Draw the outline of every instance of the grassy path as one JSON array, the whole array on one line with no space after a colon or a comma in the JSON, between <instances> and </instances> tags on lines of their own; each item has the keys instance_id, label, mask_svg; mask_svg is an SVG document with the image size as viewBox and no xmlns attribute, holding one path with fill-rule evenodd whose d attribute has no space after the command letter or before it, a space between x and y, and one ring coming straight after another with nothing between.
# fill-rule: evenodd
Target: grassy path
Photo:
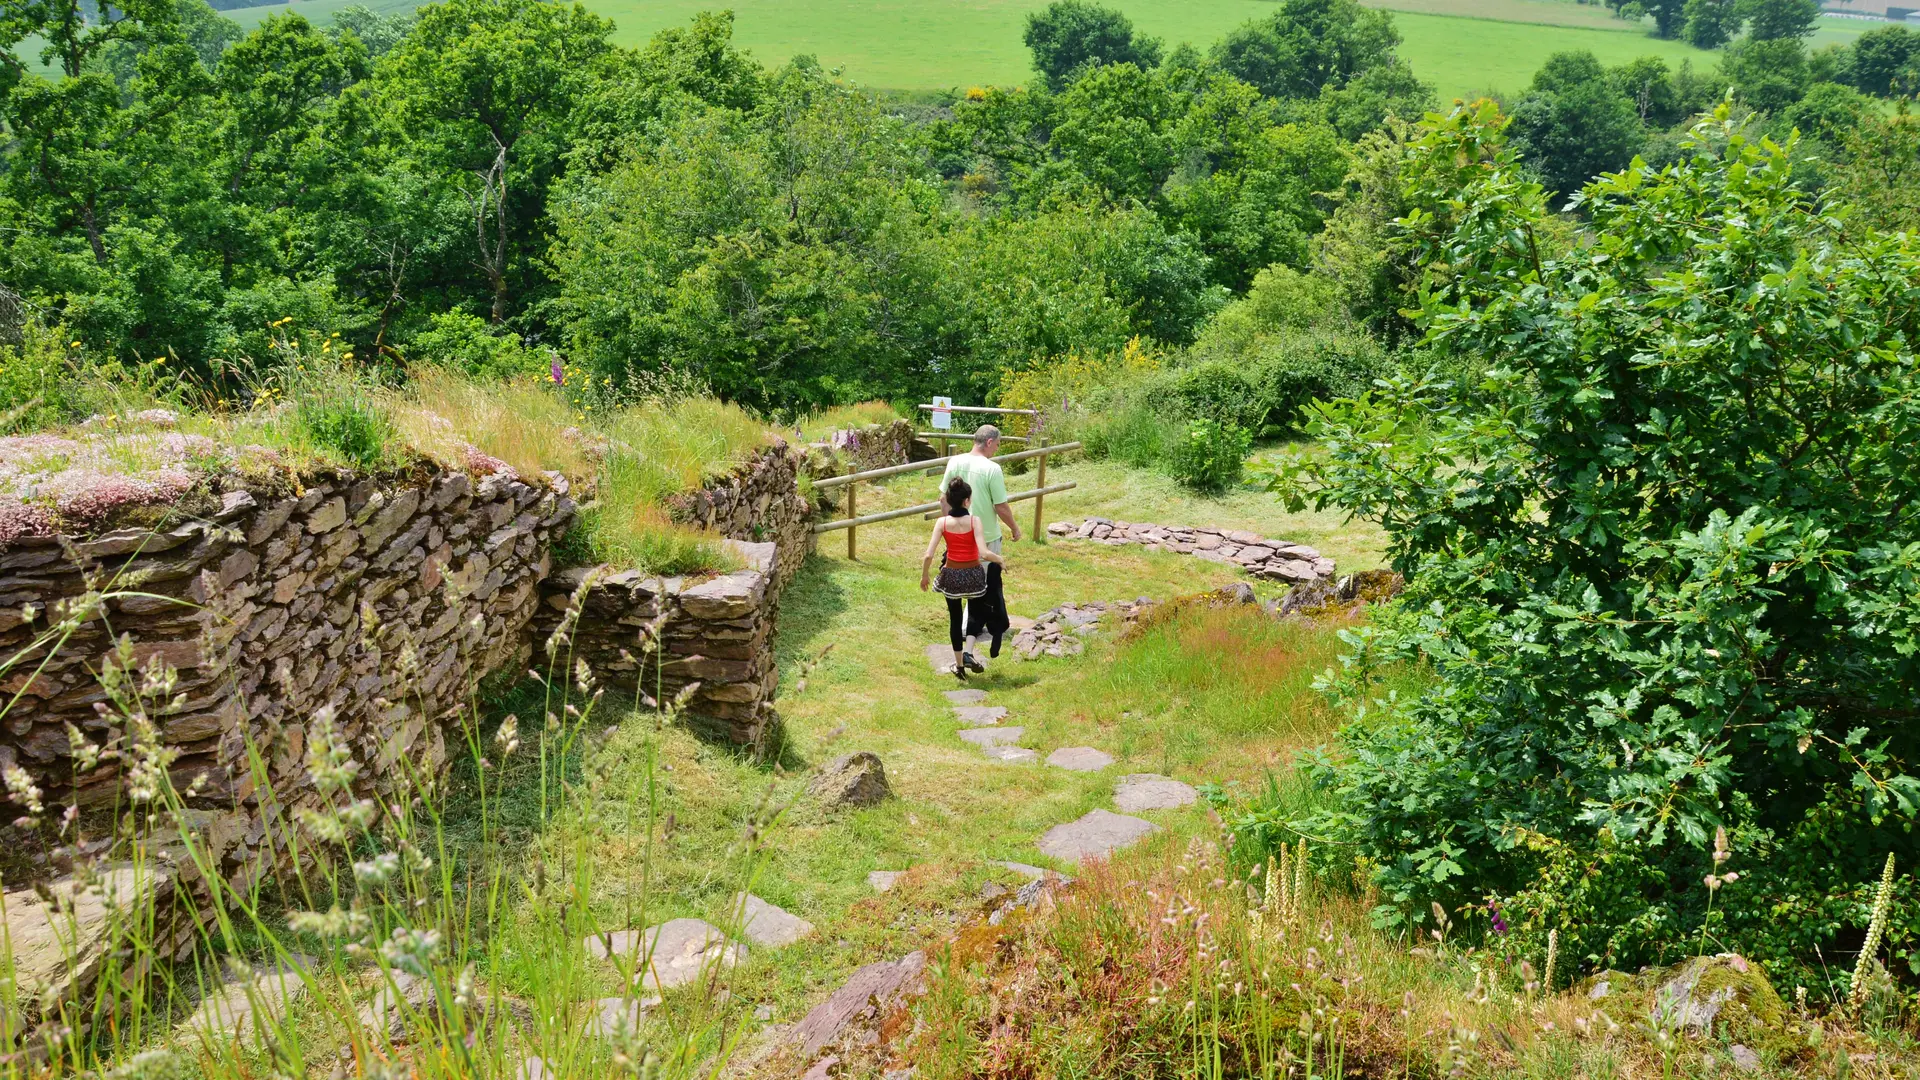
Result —
<instances>
[{"instance_id":1,"label":"grassy path","mask_svg":"<svg viewBox=\"0 0 1920 1080\"><path fill-rule=\"evenodd\" d=\"M1161 773L1188 783L1254 783L1329 732L1332 720L1310 684L1339 651L1330 631L1274 622L1258 612L1222 613L1182 621L1122 647L1101 636L1080 657L1021 661L1008 652L967 685L985 691L1042 761L998 764L964 741L945 692L960 685L928 664L924 647L945 641L945 607L917 586L927 526L917 517L860 530L860 561L847 561L843 539L829 535L783 598L779 641L786 742L779 769L768 769L633 712L599 753L615 756L615 773L638 778L655 762L660 814L650 840L633 816L634 793L616 793L592 842L596 916L605 930L689 915L719 921L742 878L736 852L743 825L764 800L797 800L771 832L753 891L819 928L809 945L755 954L737 974L733 993L743 1007L771 1004L775 1022L791 1022L858 965L918 948L979 911L983 884L1019 885L1022 875L990 865L995 859L1065 869L1039 853L1034 843L1049 827L1113 805L1114 785L1128 773ZM1215 500L1193 498L1157 477L1102 463L1075 463L1052 474L1082 486L1049 502L1050 516L1079 518L1091 514L1171 524L1218 524L1319 546L1348 569L1377 564L1375 537L1328 515L1286 515L1269 495L1250 491ZM1029 618L1066 601L1168 598L1243 580L1236 570L1186 556L1057 540L1009 545L1008 597L1012 613ZM872 751L882 758L895 798L873 808L828 814L798 795L812 766L852 751ZM861 511L924 501L933 479L915 475L861 495ZM1092 747L1116 759L1100 772L1073 772L1044 765L1045 756L1062 747ZM1176 837L1208 828L1203 807L1144 812ZM866 882L872 870L910 870L894 889L878 894ZM794 674L825 651L801 688Z\"/></svg>"}]
</instances>

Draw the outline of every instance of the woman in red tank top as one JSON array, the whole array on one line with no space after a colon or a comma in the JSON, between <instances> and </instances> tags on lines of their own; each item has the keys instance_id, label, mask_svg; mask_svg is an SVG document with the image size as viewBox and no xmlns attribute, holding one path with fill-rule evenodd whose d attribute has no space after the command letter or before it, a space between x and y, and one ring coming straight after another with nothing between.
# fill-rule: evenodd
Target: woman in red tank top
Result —
<instances>
[{"instance_id":1,"label":"woman in red tank top","mask_svg":"<svg viewBox=\"0 0 1920 1080\"><path fill-rule=\"evenodd\" d=\"M969 507L971 489L965 481L956 477L948 486L946 500L950 512L936 521L923 561L921 589L925 592L931 586L946 599L949 616L950 643L954 653L954 673L959 680L966 681L967 673L963 658L963 632L966 600L983 596L987 589L986 570L982 560L1005 566L1003 557L985 548L982 522L971 514ZM932 561L943 542L947 548L936 582L932 574Z\"/></svg>"}]
</instances>

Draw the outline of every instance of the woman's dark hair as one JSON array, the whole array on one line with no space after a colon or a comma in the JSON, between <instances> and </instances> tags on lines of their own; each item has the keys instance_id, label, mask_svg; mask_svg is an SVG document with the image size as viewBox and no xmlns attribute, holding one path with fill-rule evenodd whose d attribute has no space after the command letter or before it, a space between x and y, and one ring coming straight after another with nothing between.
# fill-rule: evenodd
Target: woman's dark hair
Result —
<instances>
[{"instance_id":1,"label":"woman's dark hair","mask_svg":"<svg viewBox=\"0 0 1920 1080\"><path fill-rule=\"evenodd\" d=\"M970 485L963 479L956 477L948 483L946 499L949 516L957 516L958 512L970 501L971 491Z\"/></svg>"}]
</instances>

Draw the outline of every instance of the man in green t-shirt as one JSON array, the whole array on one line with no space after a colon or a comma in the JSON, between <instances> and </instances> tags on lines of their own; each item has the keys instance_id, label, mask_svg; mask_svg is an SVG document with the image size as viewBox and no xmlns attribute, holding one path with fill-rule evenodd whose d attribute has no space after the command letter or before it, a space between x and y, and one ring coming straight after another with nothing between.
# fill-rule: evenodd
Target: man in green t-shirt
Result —
<instances>
[{"instance_id":1,"label":"man in green t-shirt","mask_svg":"<svg viewBox=\"0 0 1920 1080\"><path fill-rule=\"evenodd\" d=\"M1021 531L1008 504L1004 474L1000 465L992 459L999 453L1000 433L994 425L985 425L974 431L972 451L949 461L939 489L943 504L948 483L956 476L966 481L973 494L970 508L982 522L982 537L988 549L1002 555L1002 522L1015 542L1021 539ZM974 655L974 641L981 636L991 636L990 656L997 657L1010 622L1004 598L1001 564L989 564L987 594L969 603L963 663L972 671L984 673L985 667Z\"/></svg>"}]
</instances>

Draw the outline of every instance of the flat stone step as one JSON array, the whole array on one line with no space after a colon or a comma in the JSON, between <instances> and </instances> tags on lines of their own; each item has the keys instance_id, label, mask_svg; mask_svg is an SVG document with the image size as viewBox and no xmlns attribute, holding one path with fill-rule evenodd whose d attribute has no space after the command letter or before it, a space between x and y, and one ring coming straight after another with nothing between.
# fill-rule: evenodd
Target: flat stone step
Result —
<instances>
[{"instance_id":1,"label":"flat stone step","mask_svg":"<svg viewBox=\"0 0 1920 1080\"><path fill-rule=\"evenodd\" d=\"M1038 753L1030 749L1014 746L991 746L983 748L982 752L984 756L991 760L1003 763L1024 763L1038 761Z\"/></svg>"},{"instance_id":2,"label":"flat stone step","mask_svg":"<svg viewBox=\"0 0 1920 1080\"><path fill-rule=\"evenodd\" d=\"M1070 747L1056 750L1046 759L1048 765L1072 771L1089 772L1100 771L1113 764L1115 759L1109 755L1092 747Z\"/></svg>"},{"instance_id":3,"label":"flat stone step","mask_svg":"<svg viewBox=\"0 0 1920 1080\"><path fill-rule=\"evenodd\" d=\"M677 987L692 981L710 967L731 967L745 956L745 947L729 941L720 929L702 920L690 918L678 918L643 931L625 930L587 937L585 945L590 956L601 960L613 955L624 955L648 962L640 983L648 990Z\"/></svg>"},{"instance_id":4,"label":"flat stone step","mask_svg":"<svg viewBox=\"0 0 1920 1080\"><path fill-rule=\"evenodd\" d=\"M1055 826L1042 835L1035 847L1044 854L1076 866L1086 859L1105 858L1113 852L1124 848L1159 830L1159 826L1143 819L1095 809L1075 821Z\"/></svg>"},{"instance_id":5,"label":"flat stone step","mask_svg":"<svg viewBox=\"0 0 1920 1080\"><path fill-rule=\"evenodd\" d=\"M977 746L986 747L1002 747L1016 745L1024 733L1024 727L984 727L963 730L957 733L962 740Z\"/></svg>"},{"instance_id":6,"label":"flat stone step","mask_svg":"<svg viewBox=\"0 0 1920 1080\"><path fill-rule=\"evenodd\" d=\"M622 1032L631 1033L636 1032L641 1022L651 1010L661 1002L660 996L653 995L638 999L613 997L598 999L590 1003L590 1010L584 1031L588 1036L600 1038L611 1038Z\"/></svg>"},{"instance_id":7,"label":"flat stone step","mask_svg":"<svg viewBox=\"0 0 1920 1080\"><path fill-rule=\"evenodd\" d=\"M986 699L987 695L985 690L974 688L943 691L943 696L952 704L958 706L967 706L978 705Z\"/></svg>"},{"instance_id":8,"label":"flat stone step","mask_svg":"<svg viewBox=\"0 0 1920 1080\"><path fill-rule=\"evenodd\" d=\"M1142 811L1172 809L1192 805L1198 800L1197 791L1191 786L1158 774L1131 774L1122 778L1116 787L1114 801L1116 808L1126 813L1137 813Z\"/></svg>"},{"instance_id":9,"label":"flat stone step","mask_svg":"<svg viewBox=\"0 0 1920 1080\"><path fill-rule=\"evenodd\" d=\"M763 947L776 948L791 944L813 934L814 928L811 923L753 895L742 893L734 896L730 910L742 919L742 933L750 943Z\"/></svg>"},{"instance_id":10,"label":"flat stone step","mask_svg":"<svg viewBox=\"0 0 1920 1080\"><path fill-rule=\"evenodd\" d=\"M976 705L974 706L956 706L953 710L955 717L961 724L972 727L996 725L1008 714L1007 707Z\"/></svg>"},{"instance_id":11,"label":"flat stone step","mask_svg":"<svg viewBox=\"0 0 1920 1080\"><path fill-rule=\"evenodd\" d=\"M995 860L990 862L991 865L1017 873L1031 880L1041 880L1049 873L1046 869L1028 864L1012 861Z\"/></svg>"},{"instance_id":12,"label":"flat stone step","mask_svg":"<svg viewBox=\"0 0 1920 1080\"><path fill-rule=\"evenodd\" d=\"M953 670L953 656L951 647L944 644L934 644L926 646L924 653L936 673L951 675Z\"/></svg>"},{"instance_id":13,"label":"flat stone step","mask_svg":"<svg viewBox=\"0 0 1920 1080\"><path fill-rule=\"evenodd\" d=\"M878 870L869 873L866 880L870 887L879 892L888 892L893 888L899 878L906 871L896 871Z\"/></svg>"}]
</instances>

